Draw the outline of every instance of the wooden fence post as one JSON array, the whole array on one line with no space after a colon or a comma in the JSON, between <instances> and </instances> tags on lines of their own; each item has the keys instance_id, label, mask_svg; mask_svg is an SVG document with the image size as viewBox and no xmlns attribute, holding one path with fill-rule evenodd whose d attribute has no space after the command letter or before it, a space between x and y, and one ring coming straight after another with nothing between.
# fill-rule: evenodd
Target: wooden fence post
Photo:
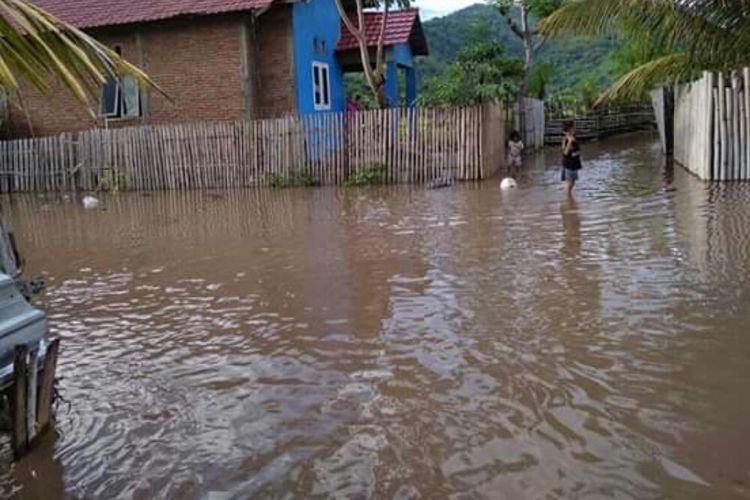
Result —
<instances>
[{"instance_id":1,"label":"wooden fence post","mask_svg":"<svg viewBox=\"0 0 750 500\"><path fill-rule=\"evenodd\" d=\"M39 393L37 408L37 430L40 435L46 431L51 421L53 396L54 392L54 384L56 372L59 350L60 339L54 339L48 346L44 360L42 382Z\"/></svg>"},{"instance_id":2,"label":"wooden fence post","mask_svg":"<svg viewBox=\"0 0 750 500\"><path fill-rule=\"evenodd\" d=\"M28 350L27 346L17 346L15 351L14 364L14 376L12 396L12 446L15 458L19 458L28 450L27 420L27 380L28 368L27 364Z\"/></svg>"},{"instance_id":3,"label":"wooden fence post","mask_svg":"<svg viewBox=\"0 0 750 500\"><path fill-rule=\"evenodd\" d=\"M266 183L275 177L305 172L326 183L340 184L368 163L385 165L385 177L388 182L428 181L451 172L467 181L492 176L503 163L506 120L513 110L504 111L501 103L464 108L397 109L311 115L293 118L261 120L244 123L203 123L108 130L97 129L50 138L25 139L0 143L0 156L6 161L5 177L0 176L0 187L16 191L38 191L66 189L94 190L108 175L110 183L132 190L229 188ZM541 136L542 104L529 99L526 106L526 132L532 147Z\"/></svg>"}]
</instances>

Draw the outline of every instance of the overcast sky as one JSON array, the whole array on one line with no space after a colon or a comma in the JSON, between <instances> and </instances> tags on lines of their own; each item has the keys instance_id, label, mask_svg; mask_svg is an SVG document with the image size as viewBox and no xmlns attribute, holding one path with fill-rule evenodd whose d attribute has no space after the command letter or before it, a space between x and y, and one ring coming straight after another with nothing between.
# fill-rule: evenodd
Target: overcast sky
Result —
<instances>
[{"instance_id":1,"label":"overcast sky","mask_svg":"<svg viewBox=\"0 0 750 500\"><path fill-rule=\"evenodd\" d=\"M476 3L480 3L482 0L417 0L417 5L422 11L422 19L428 19L432 17L442 16Z\"/></svg>"}]
</instances>

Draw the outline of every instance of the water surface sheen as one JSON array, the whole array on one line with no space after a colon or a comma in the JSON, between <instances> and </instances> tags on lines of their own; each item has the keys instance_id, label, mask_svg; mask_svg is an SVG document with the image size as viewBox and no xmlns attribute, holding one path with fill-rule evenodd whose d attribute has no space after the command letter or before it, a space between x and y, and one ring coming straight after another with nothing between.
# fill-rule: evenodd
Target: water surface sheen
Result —
<instances>
[{"instance_id":1,"label":"water surface sheen","mask_svg":"<svg viewBox=\"0 0 750 500\"><path fill-rule=\"evenodd\" d=\"M34 197L3 199L4 211L17 231L29 274L44 273L49 284L42 302L63 345L59 371L65 403L59 408L59 438L46 440L34 453L0 476L0 495L24 498L597 498L750 498L750 184L707 185L679 169L667 175L651 137L631 136L584 148L585 168L575 202L563 202L554 150L530 163L517 191L501 194L496 181L432 191L412 186L360 189L269 190L201 193L124 194L106 201L106 211L86 211L78 205Z\"/></svg>"}]
</instances>

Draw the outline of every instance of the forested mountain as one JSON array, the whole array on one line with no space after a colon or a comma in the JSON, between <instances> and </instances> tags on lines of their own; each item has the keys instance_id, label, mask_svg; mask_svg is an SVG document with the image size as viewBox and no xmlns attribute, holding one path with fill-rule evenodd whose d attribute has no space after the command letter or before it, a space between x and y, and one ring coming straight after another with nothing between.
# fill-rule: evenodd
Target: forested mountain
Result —
<instances>
[{"instance_id":1,"label":"forested mountain","mask_svg":"<svg viewBox=\"0 0 750 500\"><path fill-rule=\"evenodd\" d=\"M453 62L461 49L486 41L499 42L505 47L508 57L523 58L523 47L521 41L512 33L505 20L496 9L484 4L477 4L444 17L432 19L423 24L431 55L422 59L420 63L421 78L428 79L439 74L449 64ZM584 82L601 89L612 80L607 71L607 58L616 43L609 40L600 40L569 39L565 40L549 40L541 52L538 59L551 65L549 89L553 91L573 88Z\"/></svg>"}]
</instances>

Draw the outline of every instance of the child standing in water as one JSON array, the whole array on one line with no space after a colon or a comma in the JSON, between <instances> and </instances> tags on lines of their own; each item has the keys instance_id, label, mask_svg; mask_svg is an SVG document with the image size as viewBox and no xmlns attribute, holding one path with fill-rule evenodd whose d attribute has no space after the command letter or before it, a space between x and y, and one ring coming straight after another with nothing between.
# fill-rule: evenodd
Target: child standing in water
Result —
<instances>
[{"instance_id":1,"label":"child standing in water","mask_svg":"<svg viewBox=\"0 0 750 500\"><path fill-rule=\"evenodd\" d=\"M565 192L567 197L571 197L573 189L579 177L579 171L582 167L580 155L580 149L575 134L575 125L573 121L569 121L564 124L564 135L562 145L563 160L562 161L562 180L565 184Z\"/></svg>"},{"instance_id":2,"label":"child standing in water","mask_svg":"<svg viewBox=\"0 0 750 500\"><path fill-rule=\"evenodd\" d=\"M509 176L515 178L522 167L523 152L525 147L521 139L519 132L514 130L511 134L508 141L508 160Z\"/></svg>"}]
</instances>

